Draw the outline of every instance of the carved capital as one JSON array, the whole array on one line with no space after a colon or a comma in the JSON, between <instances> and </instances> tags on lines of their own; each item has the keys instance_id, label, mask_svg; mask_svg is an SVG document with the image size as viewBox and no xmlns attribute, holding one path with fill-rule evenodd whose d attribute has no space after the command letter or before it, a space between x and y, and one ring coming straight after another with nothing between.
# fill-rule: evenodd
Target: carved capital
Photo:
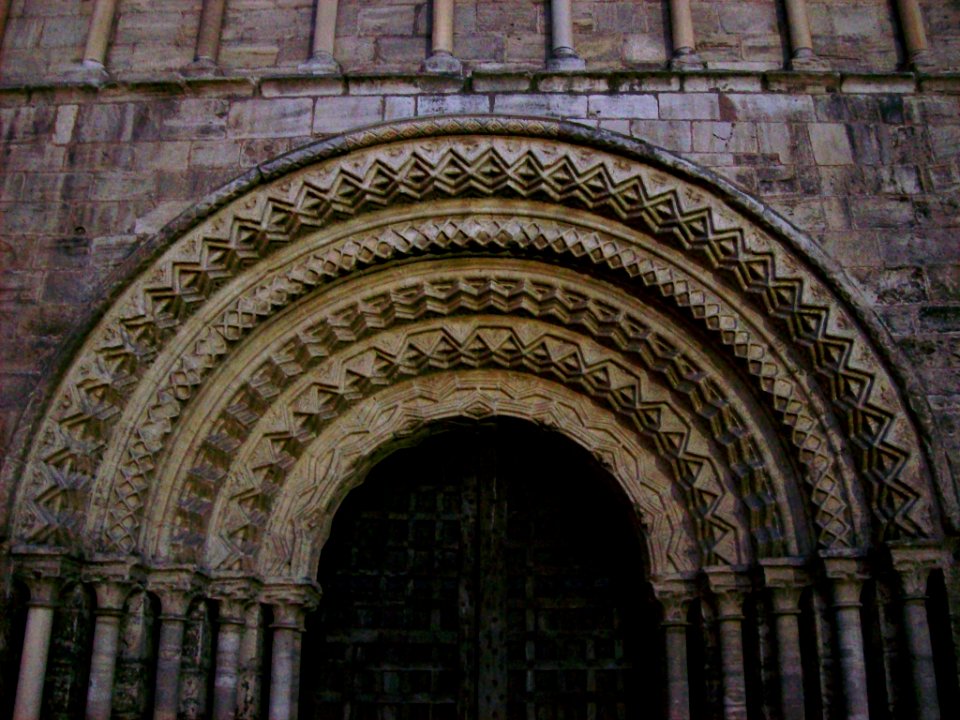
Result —
<instances>
[{"instance_id":1,"label":"carved capital","mask_svg":"<svg viewBox=\"0 0 960 720\"><path fill-rule=\"evenodd\" d=\"M60 548L30 548L28 549L15 549L13 553L15 573L28 587L30 593L29 606L52 607L56 606L58 593L63 583L78 576L79 570L76 561Z\"/></svg>"},{"instance_id":2,"label":"carved capital","mask_svg":"<svg viewBox=\"0 0 960 720\"><path fill-rule=\"evenodd\" d=\"M245 625L246 608L258 599L262 588L258 580L247 578L219 578L212 582L209 589L209 595L218 601L219 607L219 624Z\"/></svg>"},{"instance_id":3,"label":"carved capital","mask_svg":"<svg viewBox=\"0 0 960 720\"><path fill-rule=\"evenodd\" d=\"M662 625L666 627L687 625L687 605L698 596L695 582L692 578L684 577L662 577L653 579L654 594L663 607L663 616Z\"/></svg>"},{"instance_id":4,"label":"carved capital","mask_svg":"<svg viewBox=\"0 0 960 720\"><path fill-rule=\"evenodd\" d=\"M943 551L937 548L925 547L893 547L891 551L891 559L900 581L904 602L923 602L926 598L927 584L931 570L948 567L948 560Z\"/></svg>"},{"instance_id":5,"label":"carved capital","mask_svg":"<svg viewBox=\"0 0 960 720\"><path fill-rule=\"evenodd\" d=\"M264 586L261 596L262 601L271 605L273 609L274 617L271 628L284 628L302 631L305 614L317 606L321 597L320 587L316 583L298 582L279 582L273 583L267 582Z\"/></svg>"},{"instance_id":6,"label":"carved capital","mask_svg":"<svg viewBox=\"0 0 960 720\"><path fill-rule=\"evenodd\" d=\"M146 572L136 557L116 558L95 557L85 563L82 572L83 580L94 585L97 598L97 615L116 615L120 613L129 594L135 586L144 584L146 580Z\"/></svg>"},{"instance_id":7,"label":"carved capital","mask_svg":"<svg viewBox=\"0 0 960 720\"><path fill-rule=\"evenodd\" d=\"M863 558L857 555L848 553L840 554L825 553L822 557L826 577L830 579L832 583L834 599L834 607L838 608L849 607L859 607L861 603L860 598L863 582L868 577L864 563Z\"/></svg>"},{"instance_id":8,"label":"carved capital","mask_svg":"<svg viewBox=\"0 0 960 720\"><path fill-rule=\"evenodd\" d=\"M705 569L708 586L717 598L718 616L719 620L734 620L743 618L743 602L746 592L751 588L751 581L744 571L728 567L711 567Z\"/></svg>"},{"instance_id":9,"label":"carved capital","mask_svg":"<svg viewBox=\"0 0 960 720\"><path fill-rule=\"evenodd\" d=\"M805 568L805 560L798 558L773 558L760 560L764 575L764 583L771 592L774 613L779 615L786 614L799 614L800 610L799 606L800 598L804 589L809 585L809 574Z\"/></svg>"},{"instance_id":10,"label":"carved capital","mask_svg":"<svg viewBox=\"0 0 960 720\"><path fill-rule=\"evenodd\" d=\"M181 621L185 619L191 602L203 589L205 584L205 578L197 574L192 567L169 567L152 570L149 576L147 585L149 590L157 594L161 601L161 619Z\"/></svg>"}]
</instances>

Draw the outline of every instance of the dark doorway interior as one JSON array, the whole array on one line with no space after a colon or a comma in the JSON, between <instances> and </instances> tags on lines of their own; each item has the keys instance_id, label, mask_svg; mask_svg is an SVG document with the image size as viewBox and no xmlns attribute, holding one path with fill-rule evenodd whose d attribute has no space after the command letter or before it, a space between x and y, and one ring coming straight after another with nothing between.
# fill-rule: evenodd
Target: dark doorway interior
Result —
<instances>
[{"instance_id":1,"label":"dark doorway interior","mask_svg":"<svg viewBox=\"0 0 960 720\"><path fill-rule=\"evenodd\" d=\"M640 544L625 498L608 475L586 453L565 440L524 425L506 424L438 433L412 449L398 451L380 463L364 485L350 494L338 513L320 563L318 579L323 589L323 603L307 624L301 675L301 718L444 720L456 718L564 719L662 717L663 680L658 615L645 582Z\"/></svg>"}]
</instances>

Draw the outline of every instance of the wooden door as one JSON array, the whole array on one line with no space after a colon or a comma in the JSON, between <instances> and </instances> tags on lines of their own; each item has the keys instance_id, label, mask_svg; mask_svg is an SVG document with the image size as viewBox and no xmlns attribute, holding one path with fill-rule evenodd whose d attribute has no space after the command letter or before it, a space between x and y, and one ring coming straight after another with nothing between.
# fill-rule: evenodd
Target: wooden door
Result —
<instances>
[{"instance_id":1,"label":"wooden door","mask_svg":"<svg viewBox=\"0 0 960 720\"><path fill-rule=\"evenodd\" d=\"M302 718L444 720L453 718L539 720L660 717L663 684L655 613L643 585L639 545L628 514L607 476L577 449L519 425L444 433L386 459L342 505L322 556L318 579L324 591L323 603L308 625L301 674Z\"/></svg>"}]
</instances>

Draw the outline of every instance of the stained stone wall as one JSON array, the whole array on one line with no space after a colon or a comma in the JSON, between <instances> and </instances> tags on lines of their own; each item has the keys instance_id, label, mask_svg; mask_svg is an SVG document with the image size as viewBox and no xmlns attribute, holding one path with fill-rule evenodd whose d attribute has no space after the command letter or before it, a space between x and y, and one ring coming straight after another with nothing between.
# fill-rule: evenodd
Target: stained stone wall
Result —
<instances>
[{"instance_id":1,"label":"stained stone wall","mask_svg":"<svg viewBox=\"0 0 960 720\"><path fill-rule=\"evenodd\" d=\"M385 2L341 1L335 54L347 72L417 72L427 50L430 24L429 3L422 0L389 0ZM576 48L593 69L660 68L670 55L668 0L576 0L573 5ZM549 38L549 3L542 0L458 0L455 5L455 48L470 69L537 69L542 67ZM0 54L0 78L10 81L54 80L81 56L93 0L12 0L7 37ZM782 67L788 53L785 15L780 0L712 0L691 3L700 56L714 69L763 70ZM225 16L220 61L225 69L240 72L295 69L308 55L313 2L309 0L230 0ZM191 61L200 12L201 0L120 0L107 60L115 73L137 76L177 70ZM893 0L810 0L807 4L815 50L831 69L847 71L895 71L904 61ZM948 70L960 68L960 8L953 2L920 0L937 68Z\"/></svg>"}]
</instances>

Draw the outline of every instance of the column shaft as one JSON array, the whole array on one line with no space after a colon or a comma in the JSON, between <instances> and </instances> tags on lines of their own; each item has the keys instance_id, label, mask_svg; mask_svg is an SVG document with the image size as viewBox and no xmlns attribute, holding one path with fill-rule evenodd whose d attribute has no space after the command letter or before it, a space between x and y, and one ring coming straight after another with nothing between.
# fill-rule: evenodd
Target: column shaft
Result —
<instances>
[{"instance_id":1,"label":"column shaft","mask_svg":"<svg viewBox=\"0 0 960 720\"><path fill-rule=\"evenodd\" d=\"M742 625L740 616L720 616L719 625L722 662L724 716L725 720L747 720L746 700L746 689L743 656Z\"/></svg>"},{"instance_id":2,"label":"column shaft","mask_svg":"<svg viewBox=\"0 0 960 720\"><path fill-rule=\"evenodd\" d=\"M936 675L929 627L924 597L909 597L904 602L904 616L910 652L914 694L916 703L917 716L919 720L940 720L939 704Z\"/></svg>"},{"instance_id":3,"label":"column shaft","mask_svg":"<svg viewBox=\"0 0 960 720\"><path fill-rule=\"evenodd\" d=\"M784 720L805 720L805 706L798 620L796 612L781 612L776 615L776 629L782 716Z\"/></svg>"},{"instance_id":4,"label":"column shaft","mask_svg":"<svg viewBox=\"0 0 960 720\"><path fill-rule=\"evenodd\" d=\"M259 717L261 687L260 682L263 646L262 637L263 630L260 604L254 604L247 610L240 648L241 678L238 685L237 714L238 720L252 720Z\"/></svg>"},{"instance_id":5,"label":"column shaft","mask_svg":"<svg viewBox=\"0 0 960 720\"><path fill-rule=\"evenodd\" d=\"M86 709L86 720L110 720L113 695L113 686L119 642L120 616L118 612L112 610L107 612L99 612L96 617Z\"/></svg>"},{"instance_id":6,"label":"column shaft","mask_svg":"<svg viewBox=\"0 0 960 720\"><path fill-rule=\"evenodd\" d=\"M787 19L791 44L791 50L794 57L805 55L811 55L813 46L805 0L785 0Z\"/></svg>"},{"instance_id":7,"label":"column shaft","mask_svg":"<svg viewBox=\"0 0 960 720\"><path fill-rule=\"evenodd\" d=\"M214 64L217 62L226 0L204 0L202 8L198 31L195 57L195 61L203 61Z\"/></svg>"},{"instance_id":8,"label":"column shaft","mask_svg":"<svg viewBox=\"0 0 960 720\"><path fill-rule=\"evenodd\" d=\"M176 720L179 706L179 688L184 628L184 618L180 616L161 616L160 642L159 642L154 703L154 720Z\"/></svg>"},{"instance_id":9,"label":"column shaft","mask_svg":"<svg viewBox=\"0 0 960 720\"><path fill-rule=\"evenodd\" d=\"M915 55L928 51L928 46L922 14L917 0L897 0L898 11L901 22L907 53L912 59Z\"/></svg>"},{"instance_id":10,"label":"column shaft","mask_svg":"<svg viewBox=\"0 0 960 720\"><path fill-rule=\"evenodd\" d=\"M241 638L243 626L239 623L231 621L221 623L218 636L215 677L214 696L214 720L234 720L237 704L238 669L241 649Z\"/></svg>"},{"instance_id":11,"label":"column shaft","mask_svg":"<svg viewBox=\"0 0 960 720\"><path fill-rule=\"evenodd\" d=\"M335 43L336 24L339 0L317 0L313 31L311 56L315 58L318 54L333 55Z\"/></svg>"},{"instance_id":12,"label":"column shaft","mask_svg":"<svg viewBox=\"0 0 960 720\"><path fill-rule=\"evenodd\" d=\"M453 15L454 11L453 0L433 0L432 35L432 53L453 54Z\"/></svg>"},{"instance_id":13,"label":"column shaft","mask_svg":"<svg viewBox=\"0 0 960 720\"><path fill-rule=\"evenodd\" d=\"M96 0L91 20L83 59L84 63L93 63L100 66L104 66L106 57L109 38L113 24L117 0Z\"/></svg>"},{"instance_id":14,"label":"column shaft","mask_svg":"<svg viewBox=\"0 0 960 720\"><path fill-rule=\"evenodd\" d=\"M669 624L664 627L665 634L667 674L668 714L669 720L690 720L690 693L689 689L686 640L686 626L682 624Z\"/></svg>"},{"instance_id":15,"label":"column shaft","mask_svg":"<svg viewBox=\"0 0 960 720\"><path fill-rule=\"evenodd\" d=\"M15 702L13 720L39 720L42 704L42 697L54 616L54 608L50 606L30 605L28 613Z\"/></svg>"},{"instance_id":16,"label":"column shaft","mask_svg":"<svg viewBox=\"0 0 960 720\"><path fill-rule=\"evenodd\" d=\"M696 46L690 4L690 0L670 0L670 17L673 48L675 54L682 50L693 51Z\"/></svg>"},{"instance_id":17,"label":"column shaft","mask_svg":"<svg viewBox=\"0 0 960 720\"><path fill-rule=\"evenodd\" d=\"M269 720L287 720L297 717L299 679L300 629L283 626L274 626L269 711Z\"/></svg>"},{"instance_id":18,"label":"column shaft","mask_svg":"<svg viewBox=\"0 0 960 720\"><path fill-rule=\"evenodd\" d=\"M8 17L11 0L0 0L0 49L3 45L3 40L5 33L6 22Z\"/></svg>"},{"instance_id":19,"label":"column shaft","mask_svg":"<svg viewBox=\"0 0 960 720\"><path fill-rule=\"evenodd\" d=\"M868 700L864 651L859 602L838 604L835 607L846 710L845 717L849 720L869 720Z\"/></svg>"},{"instance_id":20,"label":"column shaft","mask_svg":"<svg viewBox=\"0 0 960 720\"><path fill-rule=\"evenodd\" d=\"M551 35L553 55L574 54L574 49L571 0L551 0L551 12L552 20Z\"/></svg>"}]
</instances>

